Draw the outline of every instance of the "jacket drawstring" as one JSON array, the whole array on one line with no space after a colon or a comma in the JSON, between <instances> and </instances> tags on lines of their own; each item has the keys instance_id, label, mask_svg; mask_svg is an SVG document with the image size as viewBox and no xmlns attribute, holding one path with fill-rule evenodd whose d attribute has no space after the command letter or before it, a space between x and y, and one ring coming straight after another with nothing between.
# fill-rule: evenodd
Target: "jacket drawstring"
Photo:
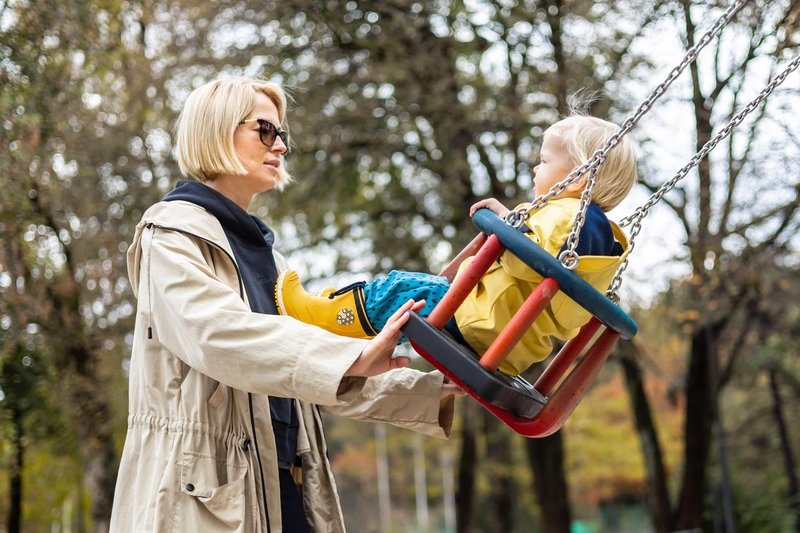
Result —
<instances>
[{"instance_id":1,"label":"jacket drawstring","mask_svg":"<svg viewBox=\"0 0 800 533\"><path fill-rule=\"evenodd\" d=\"M151 249L155 231L155 227L150 224L151 234L148 245L146 267L146 275L148 282L148 319L147 336L148 340L153 339L152 328L152 293L151 266Z\"/></svg>"}]
</instances>

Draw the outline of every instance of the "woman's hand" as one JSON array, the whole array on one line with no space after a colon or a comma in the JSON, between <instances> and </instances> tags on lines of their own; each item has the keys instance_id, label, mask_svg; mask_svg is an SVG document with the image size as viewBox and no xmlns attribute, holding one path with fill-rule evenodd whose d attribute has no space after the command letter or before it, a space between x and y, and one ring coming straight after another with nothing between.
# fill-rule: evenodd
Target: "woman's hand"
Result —
<instances>
[{"instance_id":1,"label":"woman's hand","mask_svg":"<svg viewBox=\"0 0 800 533\"><path fill-rule=\"evenodd\" d=\"M370 341L359 356L347 371L344 376L371 377L395 369L410 365L410 358L404 356L392 357L398 341L401 335L401 329L408 319L408 311L418 311L424 307L426 301L422 300L417 302L410 300L403 305L387 320L386 324L379 334Z\"/></svg>"},{"instance_id":2,"label":"woman's hand","mask_svg":"<svg viewBox=\"0 0 800 533\"><path fill-rule=\"evenodd\" d=\"M487 198L479 201L472 205L469 212L470 218L474 215L476 211L482 208L488 208L500 217L503 218L510 210L501 203L496 198Z\"/></svg>"},{"instance_id":3,"label":"woman's hand","mask_svg":"<svg viewBox=\"0 0 800 533\"><path fill-rule=\"evenodd\" d=\"M451 395L457 397L466 395L466 392L462 388L457 385L453 383L445 376L440 394L440 399L444 399Z\"/></svg>"}]
</instances>

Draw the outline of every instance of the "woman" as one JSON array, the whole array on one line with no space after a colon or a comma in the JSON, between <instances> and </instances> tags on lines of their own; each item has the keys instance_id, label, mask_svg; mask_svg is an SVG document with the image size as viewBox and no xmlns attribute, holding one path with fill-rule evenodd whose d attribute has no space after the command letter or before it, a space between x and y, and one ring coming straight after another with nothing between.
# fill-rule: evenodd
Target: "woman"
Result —
<instances>
[{"instance_id":1,"label":"woman","mask_svg":"<svg viewBox=\"0 0 800 533\"><path fill-rule=\"evenodd\" d=\"M408 302L395 313L386 329L371 341L347 339L276 313L273 294L277 273L285 269L285 260L272 250L273 234L262 221L246 213L254 194L284 186L290 180L283 163L288 138L283 128L287 103L280 86L242 78L213 81L195 90L188 98L176 125L176 153L181 172L200 181L184 181L143 215L128 253L129 276L138 300L130 373L128 430L116 488L111 525L112 531L344 531L344 524L324 440L318 405L338 414L373 421L385 421L433 436L447 437L451 428L454 386L444 384L441 374L402 369L409 359L391 356L409 309L418 309L421 303Z\"/></svg>"}]
</instances>

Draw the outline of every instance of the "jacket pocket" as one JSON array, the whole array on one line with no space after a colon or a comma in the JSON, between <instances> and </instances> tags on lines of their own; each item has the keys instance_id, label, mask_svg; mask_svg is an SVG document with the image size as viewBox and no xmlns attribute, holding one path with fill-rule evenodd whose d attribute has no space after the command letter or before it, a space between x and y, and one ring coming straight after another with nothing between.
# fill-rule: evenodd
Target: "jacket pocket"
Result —
<instances>
[{"instance_id":1,"label":"jacket pocket","mask_svg":"<svg viewBox=\"0 0 800 533\"><path fill-rule=\"evenodd\" d=\"M208 400L208 405L215 409L219 409L226 406L228 401L229 395L229 387L221 383L217 383L217 387Z\"/></svg>"},{"instance_id":2,"label":"jacket pocket","mask_svg":"<svg viewBox=\"0 0 800 533\"><path fill-rule=\"evenodd\" d=\"M247 497L246 493L248 468L247 464L236 464L214 456L203 455L193 452L184 452L180 475L180 487L181 497L184 501L179 509L176 524L181 531L221 531L240 532L249 531L253 525L247 512Z\"/></svg>"}]
</instances>

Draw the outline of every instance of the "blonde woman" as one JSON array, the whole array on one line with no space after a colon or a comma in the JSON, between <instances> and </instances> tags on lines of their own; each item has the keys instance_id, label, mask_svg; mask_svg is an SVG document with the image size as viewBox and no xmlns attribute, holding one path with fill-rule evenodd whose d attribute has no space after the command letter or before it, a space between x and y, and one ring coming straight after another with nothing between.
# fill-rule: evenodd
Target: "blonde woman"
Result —
<instances>
[{"instance_id":1,"label":"blonde woman","mask_svg":"<svg viewBox=\"0 0 800 533\"><path fill-rule=\"evenodd\" d=\"M427 301L420 314L426 317L443 296L452 280L424 273L393 271L386 277L367 283L358 283L337 291L327 291L321 296L312 296L304 290L295 271L287 270L279 278L276 293L276 303L281 313L314 323L340 334L367 338L386 327L392 310L399 302L409 298ZM607 289L628 248L627 239L619 227L607 219L605 213L618 205L626 196L637 179L635 151L626 137L610 153L597 175L592 197L580 235L577 252L581 258L576 273L600 291ZM511 253L505 251L498 262L491 267L457 310L454 317L444 328L457 340L479 354L484 353L543 277ZM534 169L534 196L546 195L554 185L564 180L572 170L589 160L620 129L610 122L593 117L576 115L561 120L546 130L540 152L540 162ZM513 377L549 355L552 349L551 336L564 340L574 337L581 326L589 321L590 315L563 293L558 293L502 363L498 370ZM532 212L526 223L526 233L530 239L552 255L557 257L565 246L580 206L580 197L586 185L586 176L567 187L543 207ZM470 209L471 216L480 208L488 208L503 218L509 210L495 198L476 202ZM342 310L351 308L358 311L344 315ZM469 264L469 259L460 266L460 272Z\"/></svg>"},{"instance_id":2,"label":"blonde woman","mask_svg":"<svg viewBox=\"0 0 800 533\"><path fill-rule=\"evenodd\" d=\"M138 301L130 368L128 429L116 487L111 525L112 531L270 531L344 531L344 523L326 448L318 405L344 416L391 423L444 439L450 432L455 386L444 384L442 375L405 369L409 359L392 355L409 309L418 309L423 302L406 301L392 316L380 335L368 341L341 337L277 313L272 295L277 277L285 267L285 261L273 248L274 235L264 222L246 212L255 194L284 187L291 180L283 160L288 148L285 94L279 86L241 77L209 82L190 94L177 122L175 149L181 172L188 178L143 214L128 253L129 276Z\"/></svg>"}]
</instances>

